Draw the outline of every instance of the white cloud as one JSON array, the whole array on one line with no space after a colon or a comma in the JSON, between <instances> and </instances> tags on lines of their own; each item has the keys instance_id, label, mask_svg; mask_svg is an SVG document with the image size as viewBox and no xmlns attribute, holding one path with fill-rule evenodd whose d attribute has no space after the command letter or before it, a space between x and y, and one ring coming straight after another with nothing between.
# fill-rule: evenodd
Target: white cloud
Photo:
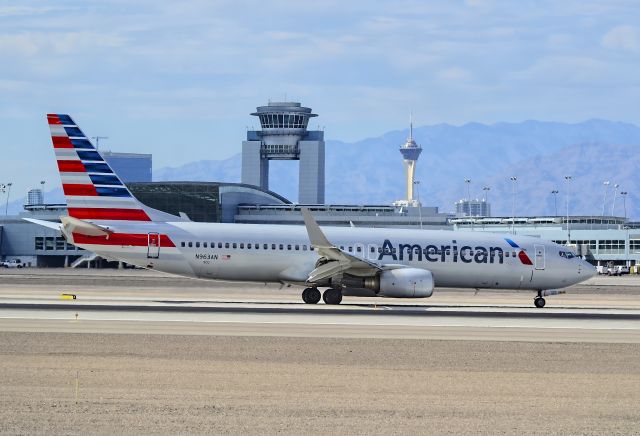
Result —
<instances>
[{"instance_id":1,"label":"white cloud","mask_svg":"<svg viewBox=\"0 0 640 436\"><path fill-rule=\"evenodd\" d=\"M603 37L601 41L601 45L606 48L614 50L618 50L636 52L640 51L640 33L637 28L629 25L620 25L609 30Z\"/></svg>"}]
</instances>

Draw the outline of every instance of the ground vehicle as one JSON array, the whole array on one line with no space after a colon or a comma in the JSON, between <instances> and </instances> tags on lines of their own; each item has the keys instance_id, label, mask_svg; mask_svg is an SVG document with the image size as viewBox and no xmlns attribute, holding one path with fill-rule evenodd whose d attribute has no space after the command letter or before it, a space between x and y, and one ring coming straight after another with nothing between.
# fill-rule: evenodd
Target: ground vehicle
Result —
<instances>
[{"instance_id":1,"label":"ground vehicle","mask_svg":"<svg viewBox=\"0 0 640 436\"><path fill-rule=\"evenodd\" d=\"M19 259L13 259L11 260L5 261L0 264L2 266L6 268L22 268L28 266L23 262Z\"/></svg>"}]
</instances>

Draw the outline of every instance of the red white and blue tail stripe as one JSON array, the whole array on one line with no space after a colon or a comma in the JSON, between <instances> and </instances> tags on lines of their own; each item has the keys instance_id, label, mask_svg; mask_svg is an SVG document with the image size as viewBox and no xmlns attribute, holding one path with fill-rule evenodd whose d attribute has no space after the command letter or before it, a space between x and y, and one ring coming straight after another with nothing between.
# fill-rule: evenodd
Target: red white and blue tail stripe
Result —
<instances>
[{"instance_id":1,"label":"red white and blue tail stripe","mask_svg":"<svg viewBox=\"0 0 640 436\"><path fill-rule=\"evenodd\" d=\"M102 220L117 221L152 221L143 205L137 201L69 115L61 114L48 114L47 116L68 209L69 216L88 221Z\"/></svg>"}]
</instances>

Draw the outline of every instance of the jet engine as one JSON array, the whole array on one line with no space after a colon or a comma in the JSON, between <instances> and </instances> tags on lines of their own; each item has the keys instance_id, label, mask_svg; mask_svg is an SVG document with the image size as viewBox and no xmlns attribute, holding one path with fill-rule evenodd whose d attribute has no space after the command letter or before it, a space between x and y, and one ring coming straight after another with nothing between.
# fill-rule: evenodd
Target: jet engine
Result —
<instances>
[{"instance_id":1,"label":"jet engine","mask_svg":"<svg viewBox=\"0 0 640 436\"><path fill-rule=\"evenodd\" d=\"M416 268L402 268L393 270L381 271L379 278L379 295L384 297L407 298L422 298L429 297L433 294L434 284L433 276L430 271Z\"/></svg>"},{"instance_id":2,"label":"jet engine","mask_svg":"<svg viewBox=\"0 0 640 436\"><path fill-rule=\"evenodd\" d=\"M350 276L343 277L341 284L347 288L356 288L373 290L376 296L400 298L424 298L429 297L433 294L434 284L433 276L430 271L417 268L398 268L400 269L386 270L373 277L358 278ZM344 295L351 295L350 290Z\"/></svg>"}]
</instances>

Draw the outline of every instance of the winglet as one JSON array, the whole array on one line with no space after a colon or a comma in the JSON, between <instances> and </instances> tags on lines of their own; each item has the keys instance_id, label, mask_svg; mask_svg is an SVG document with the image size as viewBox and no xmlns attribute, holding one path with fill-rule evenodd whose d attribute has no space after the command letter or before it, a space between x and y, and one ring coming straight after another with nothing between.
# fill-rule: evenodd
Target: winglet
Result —
<instances>
[{"instance_id":1,"label":"winglet","mask_svg":"<svg viewBox=\"0 0 640 436\"><path fill-rule=\"evenodd\" d=\"M303 216L305 224L311 244L317 248L328 248L333 247L333 244L329 242L317 223L315 219L311 213L307 208L301 208L301 212Z\"/></svg>"}]
</instances>

